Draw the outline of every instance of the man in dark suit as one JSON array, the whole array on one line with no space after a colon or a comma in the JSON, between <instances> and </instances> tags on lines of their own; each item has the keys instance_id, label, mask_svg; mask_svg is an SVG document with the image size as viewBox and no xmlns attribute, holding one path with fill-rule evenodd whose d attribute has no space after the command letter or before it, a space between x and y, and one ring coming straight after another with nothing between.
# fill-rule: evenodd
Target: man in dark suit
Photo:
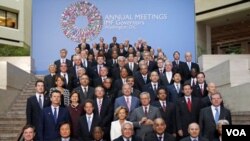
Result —
<instances>
[{"instance_id":1,"label":"man in dark suit","mask_svg":"<svg viewBox=\"0 0 250 141\"><path fill-rule=\"evenodd\" d=\"M63 122L59 124L61 125L59 127L60 131L60 137L53 141L77 141L79 140L70 137L71 133L71 127L69 122Z\"/></svg>"},{"instance_id":2,"label":"man in dark suit","mask_svg":"<svg viewBox=\"0 0 250 141\"><path fill-rule=\"evenodd\" d=\"M96 61L97 59L97 65L96 66L92 66L91 70L90 68L90 73L88 74L92 74L90 75L92 79L94 79L98 78L100 71L101 67L106 66L104 63L104 56L102 55L98 55Z\"/></svg>"},{"instance_id":3,"label":"man in dark suit","mask_svg":"<svg viewBox=\"0 0 250 141\"><path fill-rule=\"evenodd\" d=\"M177 100L176 109L176 121L177 125L178 137L181 138L188 136L188 125L193 122L198 122L199 118L199 115L201 107L201 102L199 98L192 96L191 97L192 89L191 85L187 83L188 84L184 84L183 89L184 97L182 97Z\"/></svg>"},{"instance_id":4,"label":"man in dark suit","mask_svg":"<svg viewBox=\"0 0 250 141\"><path fill-rule=\"evenodd\" d=\"M154 70L160 75L158 76L160 76L164 74L165 72L164 64L164 60L162 58L158 58L157 61L157 69Z\"/></svg>"},{"instance_id":5,"label":"man in dark suit","mask_svg":"<svg viewBox=\"0 0 250 141\"><path fill-rule=\"evenodd\" d=\"M106 60L106 65L110 68L110 72L113 68L118 67L118 62L117 57L118 59L118 53L116 49L112 49L108 52L112 52L110 53L111 55L111 59Z\"/></svg>"},{"instance_id":6,"label":"man in dark suit","mask_svg":"<svg viewBox=\"0 0 250 141\"><path fill-rule=\"evenodd\" d=\"M80 44L78 44L78 48L82 49L80 50L85 50L85 49L89 51L90 50L90 46L87 42L86 44L86 39L87 38L83 37Z\"/></svg>"},{"instance_id":7,"label":"man in dark suit","mask_svg":"<svg viewBox=\"0 0 250 141\"><path fill-rule=\"evenodd\" d=\"M35 95L30 97L27 99L26 112L26 116L27 124L33 125L36 128L34 129L38 129L39 125L39 124L41 120L42 109L50 105L50 100L48 96L49 95L44 95L44 81L40 80L37 80L35 84L36 93ZM34 138L37 138L37 134L36 137Z\"/></svg>"},{"instance_id":8,"label":"man in dark suit","mask_svg":"<svg viewBox=\"0 0 250 141\"><path fill-rule=\"evenodd\" d=\"M93 101L94 97L94 88L89 86L89 82L90 82L88 75L85 74L81 76L80 79L81 86L75 88L74 90L78 92L80 95L80 99L82 105L86 99L92 99Z\"/></svg>"},{"instance_id":9,"label":"man in dark suit","mask_svg":"<svg viewBox=\"0 0 250 141\"><path fill-rule=\"evenodd\" d=\"M157 67L155 62L154 61L150 61L150 52L149 51L145 51L143 54L143 58L145 61L145 62L148 67L148 69L150 72L156 69Z\"/></svg>"},{"instance_id":10,"label":"man in dark suit","mask_svg":"<svg viewBox=\"0 0 250 141\"><path fill-rule=\"evenodd\" d=\"M207 87L208 95L207 96L202 98L201 100L202 104L202 107L207 107L212 105L211 100L211 95L215 94L217 91L215 83L209 82L211 83L208 83Z\"/></svg>"},{"instance_id":11,"label":"man in dark suit","mask_svg":"<svg viewBox=\"0 0 250 141\"><path fill-rule=\"evenodd\" d=\"M175 136L176 136L176 113L175 104L167 101L168 94L165 88L159 88L157 91L157 96L159 100L152 103L152 105L159 108L161 113L162 118L164 119L165 123L167 123L167 127L166 131L171 134Z\"/></svg>"},{"instance_id":12,"label":"man in dark suit","mask_svg":"<svg viewBox=\"0 0 250 141\"><path fill-rule=\"evenodd\" d=\"M136 74L134 73L137 72L139 69L138 63L137 65L134 61L134 54L129 54L127 58L128 62L128 63L124 66L129 69L131 73L130 75Z\"/></svg>"},{"instance_id":13,"label":"man in dark suit","mask_svg":"<svg viewBox=\"0 0 250 141\"><path fill-rule=\"evenodd\" d=\"M66 63L68 68L71 68L72 67L72 63L71 60L70 60L66 58L67 56L67 50L65 49L61 49L60 52L60 59L59 59L55 61L54 62L54 63L57 67L57 73L61 72L60 71L61 62L62 63ZM68 69L68 73L69 71L71 69Z\"/></svg>"},{"instance_id":14,"label":"man in dark suit","mask_svg":"<svg viewBox=\"0 0 250 141\"><path fill-rule=\"evenodd\" d=\"M132 123L128 122L127 122L123 124L122 123L121 129L122 135L114 140L115 141L142 141L139 137L134 135L134 128Z\"/></svg>"},{"instance_id":15,"label":"man in dark suit","mask_svg":"<svg viewBox=\"0 0 250 141\"><path fill-rule=\"evenodd\" d=\"M201 130L201 135L207 138L211 141L212 141L219 138L217 133L216 126L217 122L221 119L225 119L228 120L229 124L231 125L232 123L230 110L229 110L223 106L221 106L222 98L221 94L218 92L214 93L216 94L211 95L211 101L212 105L208 107L206 107L202 109L201 110L199 118L199 123Z\"/></svg>"},{"instance_id":16,"label":"man in dark suit","mask_svg":"<svg viewBox=\"0 0 250 141\"><path fill-rule=\"evenodd\" d=\"M68 108L60 107L61 99L61 92L57 90L55 90L51 92L51 106L44 108L42 112L40 124L38 130L39 140L44 141L52 141L59 137L60 137L59 132L59 125L60 123L65 121L69 122L70 119L68 110L66 109Z\"/></svg>"},{"instance_id":17,"label":"man in dark suit","mask_svg":"<svg viewBox=\"0 0 250 141\"><path fill-rule=\"evenodd\" d=\"M99 117L99 119L103 119L100 121L100 125L103 129L105 133L104 136L105 139L108 140L110 139L110 129L111 123L113 116L111 113L115 113L114 112L111 101L108 98L104 97L105 91L104 93L104 88L101 86L97 86L95 89L95 97L96 97L94 101L94 109L97 109L93 113Z\"/></svg>"},{"instance_id":18,"label":"man in dark suit","mask_svg":"<svg viewBox=\"0 0 250 141\"><path fill-rule=\"evenodd\" d=\"M194 62L192 62L192 56L191 52L186 52L185 54L185 58L186 62L184 62L183 69L183 78L184 76L183 80L184 82L189 79L191 78L191 70L194 69L199 73L200 72L200 68L198 64Z\"/></svg>"},{"instance_id":19,"label":"man in dark suit","mask_svg":"<svg viewBox=\"0 0 250 141\"><path fill-rule=\"evenodd\" d=\"M140 95L141 106L133 110L129 118L132 123L133 121L133 124L136 130L136 132L135 132L137 136L141 137L142 140L144 140L145 135L153 131L153 127L152 129L153 124L153 120L157 118L161 117L161 114L158 108L151 105L150 104L150 94L147 92L142 92Z\"/></svg>"},{"instance_id":20,"label":"man in dark suit","mask_svg":"<svg viewBox=\"0 0 250 141\"><path fill-rule=\"evenodd\" d=\"M92 141L107 141L109 140L104 140L103 137L104 137L104 133L103 129L99 126L95 126L92 133L93 134L93 138L94 140Z\"/></svg>"},{"instance_id":21,"label":"man in dark suit","mask_svg":"<svg viewBox=\"0 0 250 141\"><path fill-rule=\"evenodd\" d=\"M48 94L50 90L50 88L55 87L55 81L56 69L56 65L55 64L51 64L50 66L49 64L49 73L51 74L46 75L44 78L45 90L46 94Z\"/></svg>"},{"instance_id":22,"label":"man in dark suit","mask_svg":"<svg viewBox=\"0 0 250 141\"><path fill-rule=\"evenodd\" d=\"M100 120L97 115L94 114L94 105L93 100L87 99L89 100L85 100L84 107L85 114L80 117L79 120L79 134L78 132L79 140L82 141L91 141L93 140L92 133L95 126L99 126Z\"/></svg>"},{"instance_id":23,"label":"man in dark suit","mask_svg":"<svg viewBox=\"0 0 250 141\"><path fill-rule=\"evenodd\" d=\"M196 88L195 87L198 82L197 81L197 72L195 68L192 68L191 71L191 78L190 78L184 82L187 83L191 84L192 88Z\"/></svg>"},{"instance_id":24,"label":"man in dark suit","mask_svg":"<svg viewBox=\"0 0 250 141\"><path fill-rule=\"evenodd\" d=\"M195 122L191 123L190 123L188 127L188 130L189 136L186 137L180 140L181 141L209 141L208 139L201 136L200 135L200 129L199 125Z\"/></svg>"},{"instance_id":25,"label":"man in dark suit","mask_svg":"<svg viewBox=\"0 0 250 141\"><path fill-rule=\"evenodd\" d=\"M104 67L106 66L102 67L101 66L100 72L100 76L99 76L95 79L93 81L93 85L94 87L99 86L101 86L106 78L108 77L108 67Z\"/></svg>"},{"instance_id":26,"label":"man in dark suit","mask_svg":"<svg viewBox=\"0 0 250 141\"><path fill-rule=\"evenodd\" d=\"M75 57L74 55L74 66L70 69L70 73L73 75L74 79L80 78L79 77L77 74L77 70L82 67L83 67L81 60L81 56L80 55L76 55ZM87 74L89 74L89 71L88 73L86 69L85 69Z\"/></svg>"},{"instance_id":27,"label":"man in dark suit","mask_svg":"<svg viewBox=\"0 0 250 141\"><path fill-rule=\"evenodd\" d=\"M175 137L167 132L166 131L167 126L165 122L162 118L157 118L154 120L153 127L154 132L147 134L145 138L145 141L175 141Z\"/></svg>"},{"instance_id":28,"label":"man in dark suit","mask_svg":"<svg viewBox=\"0 0 250 141\"><path fill-rule=\"evenodd\" d=\"M134 82L136 83L139 90L142 91L143 87L150 82L150 78L148 70L148 66L144 64L143 64L139 66L140 70L137 72L136 72L134 76L136 81Z\"/></svg>"},{"instance_id":29,"label":"man in dark suit","mask_svg":"<svg viewBox=\"0 0 250 141\"><path fill-rule=\"evenodd\" d=\"M181 75L180 73L175 73L173 76L174 83L171 85L167 86L167 89L169 93L169 99L167 99L171 102L176 103L179 98L183 96L183 94L181 90L182 90L182 86L181 81L182 80Z\"/></svg>"},{"instance_id":30,"label":"man in dark suit","mask_svg":"<svg viewBox=\"0 0 250 141\"><path fill-rule=\"evenodd\" d=\"M118 48L119 44L118 42L117 44L117 38L118 37L114 36L112 38L112 43L110 43L109 48L114 48L112 47L117 46Z\"/></svg>"},{"instance_id":31,"label":"man in dark suit","mask_svg":"<svg viewBox=\"0 0 250 141\"><path fill-rule=\"evenodd\" d=\"M175 72L179 72L180 73L182 77L184 77L183 73L184 71L184 67L185 63L182 61L180 61L180 52L176 51L174 51L173 56L174 60L172 62L173 66L172 71Z\"/></svg>"},{"instance_id":32,"label":"man in dark suit","mask_svg":"<svg viewBox=\"0 0 250 141\"><path fill-rule=\"evenodd\" d=\"M207 96L208 94L207 88L207 84L205 80L205 74L203 72L199 72L197 75L197 80L198 84L197 82L196 86L193 87L194 89L193 95L199 98L202 98Z\"/></svg>"},{"instance_id":33,"label":"man in dark suit","mask_svg":"<svg viewBox=\"0 0 250 141\"><path fill-rule=\"evenodd\" d=\"M172 84L173 84L174 80L173 82L173 76L174 72L172 72L172 62L167 60L166 62L165 60L165 72L161 75L160 76L160 81L163 86L164 84L164 87L166 87Z\"/></svg>"},{"instance_id":34,"label":"man in dark suit","mask_svg":"<svg viewBox=\"0 0 250 141\"><path fill-rule=\"evenodd\" d=\"M73 88L74 80L74 76L70 73L68 73L68 68L66 63L61 63L60 66L60 73L56 74L59 76L61 76L65 78L64 87L65 88L69 90L71 92Z\"/></svg>"},{"instance_id":35,"label":"man in dark suit","mask_svg":"<svg viewBox=\"0 0 250 141\"><path fill-rule=\"evenodd\" d=\"M163 87L159 82L159 76L157 72L156 71L152 71L150 74L150 78L151 82L145 85L144 86L142 90L143 91L150 93L150 95L151 103L152 103L157 100L158 100L157 95L157 89L161 87Z\"/></svg>"}]
</instances>

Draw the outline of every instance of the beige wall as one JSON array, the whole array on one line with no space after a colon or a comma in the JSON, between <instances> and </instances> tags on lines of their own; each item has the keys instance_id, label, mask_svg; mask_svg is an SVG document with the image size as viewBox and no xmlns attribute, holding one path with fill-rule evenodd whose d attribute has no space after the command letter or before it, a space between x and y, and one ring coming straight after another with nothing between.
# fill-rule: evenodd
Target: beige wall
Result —
<instances>
[{"instance_id":1,"label":"beige wall","mask_svg":"<svg viewBox=\"0 0 250 141\"><path fill-rule=\"evenodd\" d=\"M23 46L24 43L29 45L30 47L31 43L31 0L0 0L0 7L9 11L17 12L18 14L18 29L14 29L0 26L0 38L5 38L7 39L19 41L20 42L15 42L3 40L0 39L0 43L6 44L19 46Z\"/></svg>"},{"instance_id":2,"label":"beige wall","mask_svg":"<svg viewBox=\"0 0 250 141\"><path fill-rule=\"evenodd\" d=\"M5 61L13 65L14 65L19 68L27 72L28 73L32 72L31 71L31 57L27 57L25 56L23 57L0 57L0 62L2 61L6 62ZM1 71L1 67L0 69Z\"/></svg>"},{"instance_id":3,"label":"beige wall","mask_svg":"<svg viewBox=\"0 0 250 141\"><path fill-rule=\"evenodd\" d=\"M197 13L209 10L215 8L230 4L241 1L243 0L195 0L196 6L195 4L196 13Z\"/></svg>"}]
</instances>

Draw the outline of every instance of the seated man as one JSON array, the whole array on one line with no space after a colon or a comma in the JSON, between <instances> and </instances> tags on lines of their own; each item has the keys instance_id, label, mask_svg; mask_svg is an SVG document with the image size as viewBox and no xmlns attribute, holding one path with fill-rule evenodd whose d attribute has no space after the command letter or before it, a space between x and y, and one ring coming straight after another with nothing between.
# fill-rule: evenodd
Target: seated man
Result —
<instances>
[{"instance_id":1,"label":"seated man","mask_svg":"<svg viewBox=\"0 0 250 141\"><path fill-rule=\"evenodd\" d=\"M133 130L134 128L132 123L127 122L123 124L121 128L122 135L114 140L115 141L140 141L142 140L138 137L134 135L134 130Z\"/></svg>"},{"instance_id":2,"label":"seated man","mask_svg":"<svg viewBox=\"0 0 250 141\"><path fill-rule=\"evenodd\" d=\"M145 138L145 141L174 141L176 140L174 136L166 132L166 128L167 128L165 121L161 118L157 118L154 120L153 127L154 132L147 134Z\"/></svg>"},{"instance_id":3,"label":"seated man","mask_svg":"<svg viewBox=\"0 0 250 141\"><path fill-rule=\"evenodd\" d=\"M70 137L71 133L70 123L68 122L62 122L59 127L60 129L59 128L60 132L60 137L53 141L77 141L77 140Z\"/></svg>"},{"instance_id":4,"label":"seated man","mask_svg":"<svg viewBox=\"0 0 250 141\"><path fill-rule=\"evenodd\" d=\"M35 137L35 127L31 125L27 124L29 125L25 125L23 128L23 141L33 141Z\"/></svg>"}]
</instances>

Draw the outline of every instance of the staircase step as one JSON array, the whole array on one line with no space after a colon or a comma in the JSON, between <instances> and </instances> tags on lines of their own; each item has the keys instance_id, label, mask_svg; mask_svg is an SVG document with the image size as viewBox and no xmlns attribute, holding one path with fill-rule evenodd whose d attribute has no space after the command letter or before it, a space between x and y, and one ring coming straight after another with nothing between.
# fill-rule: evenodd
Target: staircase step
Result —
<instances>
[{"instance_id":1,"label":"staircase step","mask_svg":"<svg viewBox=\"0 0 250 141\"><path fill-rule=\"evenodd\" d=\"M11 111L25 111L26 109L26 107L20 107L14 106L16 107L11 107Z\"/></svg>"},{"instance_id":2,"label":"staircase step","mask_svg":"<svg viewBox=\"0 0 250 141\"><path fill-rule=\"evenodd\" d=\"M9 115L26 115L26 111L10 111L6 113Z\"/></svg>"},{"instance_id":3,"label":"staircase step","mask_svg":"<svg viewBox=\"0 0 250 141\"><path fill-rule=\"evenodd\" d=\"M17 133L21 131L22 129L23 128L11 127L2 127L1 126L0 131L1 134L6 133Z\"/></svg>"},{"instance_id":4,"label":"staircase step","mask_svg":"<svg viewBox=\"0 0 250 141\"><path fill-rule=\"evenodd\" d=\"M13 137L1 137L0 135L0 141L16 141L17 140L17 136Z\"/></svg>"}]
</instances>

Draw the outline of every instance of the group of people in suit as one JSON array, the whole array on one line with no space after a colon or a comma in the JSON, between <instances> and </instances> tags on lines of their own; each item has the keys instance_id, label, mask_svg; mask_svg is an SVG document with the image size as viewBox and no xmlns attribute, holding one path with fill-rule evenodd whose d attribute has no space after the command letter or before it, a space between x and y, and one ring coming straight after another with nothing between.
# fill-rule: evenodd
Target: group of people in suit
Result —
<instances>
[{"instance_id":1,"label":"group of people in suit","mask_svg":"<svg viewBox=\"0 0 250 141\"><path fill-rule=\"evenodd\" d=\"M224 119L231 125L231 113L223 104L222 95L217 91L215 83L207 83L205 79L205 74L200 71L199 64L192 62L192 55L189 51L185 53L185 62L180 60L180 54L177 50L173 54L174 61L169 60L159 48L157 55L154 54L154 50L144 41L139 40L134 46L130 45L128 40L123 43L117 43L117 37L112 37L113 42L109 44L104 44L104 38L100 38L100 42L90 47L85 38L75 49L75 54L72 55L71 60L67 58L67 49L60 49L60 59L56 60L53 64L49 65L49 74L44 77L44 80L38 80L35 84L36 94L28 98L26 111L27 119L27 126L24 130L31 128L35 133L33 139L39 141L55 141L59 140L72 141L78 140L83 141L91 141L96 140L101 141L152 141L156 140L163 141L208 141L214 141L220 139L217 128L219 120Z\"/></svg>"}]
</instances>

